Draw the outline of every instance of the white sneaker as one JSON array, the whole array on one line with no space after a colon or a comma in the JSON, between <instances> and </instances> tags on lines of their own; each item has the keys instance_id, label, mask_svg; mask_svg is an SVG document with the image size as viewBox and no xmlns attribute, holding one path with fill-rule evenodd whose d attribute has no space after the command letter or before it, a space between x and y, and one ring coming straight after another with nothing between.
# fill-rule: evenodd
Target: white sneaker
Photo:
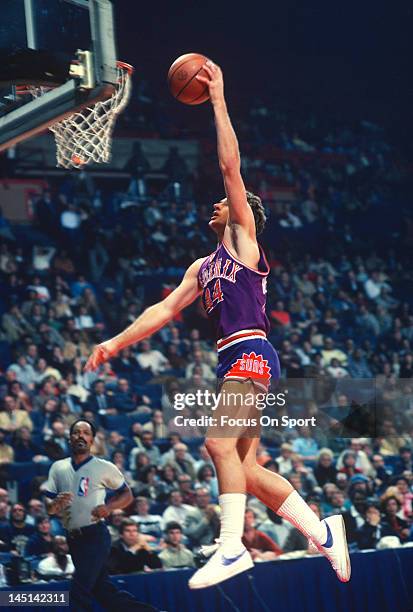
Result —
<instances>
[{"instance_id":1,"label":"white sneaker","mask_svg":"<svg viewBox=\"0 0 413 612\"><path fill-rule=\"evenodd\" d=\"M237 556L226 556L222 550L222 546L218 546L217 550L205 565L193 574L188 583L190 589L199 589L208 587L219 583L242 572L252 568L254 565L250 554L245 547Z\"/></svg>"},{"instance_id":2,"label":"white sneaker","mask_svg":"<svg viewBox=\"0 0 413 612\"><path fill-rule=\"evenodd\" d=\"M348 550L344 520L342 515L335 515L322 520L326 526L328 535L326 544L332 544L329 546L323 546L310 539L310 543L316 547L330 562L340 581L347 582L350 580L351 572L351 565Z\"/></svg>"}]
</instances>

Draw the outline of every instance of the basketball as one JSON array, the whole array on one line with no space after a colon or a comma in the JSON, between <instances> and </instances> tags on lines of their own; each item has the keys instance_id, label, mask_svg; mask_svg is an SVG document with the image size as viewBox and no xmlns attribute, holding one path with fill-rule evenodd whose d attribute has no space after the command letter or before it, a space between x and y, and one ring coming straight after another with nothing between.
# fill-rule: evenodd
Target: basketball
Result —
<instances>
[{"instance_id":1,"label":"basketball","mask_svg":"<svg viewBox=\"0 0 413 612\"><path fill-rule=\"evenodd\" d=\"M189 53L181 56L176 59L171 66L168 72L168 82L171 93L178 100L183 103L190 105L198 105L208 100L209 96L208 87L196 79L197 74L208 77L208 74L202 68L208 58L203 55L195 53Z\"/></svg>"}]
</instances>

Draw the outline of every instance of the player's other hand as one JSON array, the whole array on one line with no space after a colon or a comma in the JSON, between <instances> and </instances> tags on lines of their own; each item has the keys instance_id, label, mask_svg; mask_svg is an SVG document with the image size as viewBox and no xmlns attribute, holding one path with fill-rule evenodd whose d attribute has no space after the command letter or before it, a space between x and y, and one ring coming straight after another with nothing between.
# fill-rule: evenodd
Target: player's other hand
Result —
<instances>
[{"instance_id":1,"label":"player's other hand","mask_svg":"<svg viewBox=\"0 0 413 612\"><path fill-rule=\"evenodd\" d=\"M224 87L223 76L221 68L210 60L207 60L202 69L207 73L208 76L201 75L197 74L196 79L203 83L207 85L209 92L211 103L214 104L217 102L224 100Z\"/></svg>"},{"instance_id":2,"label":"player's other hand","mask_svg":"<svg viewBox=\"0 0 413 612\"><path fill-rule=\"evenodd\" d=\"M112 340L108 340L98 345L96 345L84 368L84 371L91 371L97 369L101 365L116 355L117 351Z\"/></svg>"},{"instance_id":3,"label":"player's other hand","mask_svg":"<svg viewBox=\"0 0 413 612\"><path fill-rule=\"evenodd\" d=\"M106 518L109 516L110 512L107 506L103 504L99 505L92 509L91 514L91 516L97 520L101 519L102 518Z\"/></svg>"}]
</instances>

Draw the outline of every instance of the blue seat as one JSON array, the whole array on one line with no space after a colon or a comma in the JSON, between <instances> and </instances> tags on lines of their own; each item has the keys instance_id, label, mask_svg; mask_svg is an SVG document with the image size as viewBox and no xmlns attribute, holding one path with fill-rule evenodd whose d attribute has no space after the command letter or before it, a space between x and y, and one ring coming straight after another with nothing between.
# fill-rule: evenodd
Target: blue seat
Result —
<instances>
[{"instance_id":1,"label":"blue seat","mask_svg":"<svg viewBox=\"0 0 413 612\"><path fill-rule=\"evenodd\" d=\"M204 438L183 438L183 442L188 446L189 452L191 455L195 453L197 454L199 448L202 444L204 440Z\"/></svg>"},{"instance_id":2,"label":"blue seat","mask_svg":"<svg viewBox=\"0 0 413 612\"><path fill-rule=\"evenodd\" d=\"M139 384L134 386L134 390L140 395L145 395L149 397L153 406L160 406L161 399L162 393L162 389L161 385L155 384Z\"/></svg>"},{"instance_id":3,"label":"blue seat","mask_svg":"<svg viewBox=\"0 0 413 612\"><path fill-rule=\"evenodd\" d=\"M129 432L130 423L126 415L105 415L101 417L105 428L112 431L115 430L123 435L127 435Z\"/></svg>"},{"instance_id":4,"label":"blue seat","mask_svg":"<svg viewBox=\"0 0 413 612\"><path fill-rule=\"evenodd\" d=\"M150 514L158 515L162 515L165 510L168 506L168 504L166 503L156 502L152 502L150 505L150 511L149 509Z\"/></svg>"},{"instance_id":5,"label":"blue seat","mask_svg":"<svg viewBox=\"0 0 413 612\"><path fill-rule=\"evenodd\" d=\"M11 352L10 348L10 344L6 341L0 341L0 365L2 368L6 368L13 361Z\"/></svg>"},{"instance_id":6,"label":"blue seat","mask_svg":"<svg viewBox=\"0 0 413 612\"><path fill-rule=\"evenodd\" d=\"M34 432L39 432L43 424L43 419L44 421L43 415L40 411L34 410L30 413L30 417L32 421L34 429Z\"/></svg>"},{"instance_id":7,"label":"blue seat","mask_svg":"<svg viewBox=\"0 0 413 612\"><path fill-rule=\"evenodd\" d=\"M31 480L37 476L37 464L32 462L22 462L18 463L11 463L8 467L8 480L26 481Z\"/></svg>"}]
</instances>

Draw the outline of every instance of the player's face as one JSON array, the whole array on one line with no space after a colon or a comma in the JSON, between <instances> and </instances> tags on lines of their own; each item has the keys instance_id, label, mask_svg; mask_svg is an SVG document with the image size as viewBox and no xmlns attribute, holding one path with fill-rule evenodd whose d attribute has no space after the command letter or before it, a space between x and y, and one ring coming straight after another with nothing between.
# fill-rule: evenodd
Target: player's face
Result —
<instances>
[{"instance_id":1,"label":"player's face","mask_svg":"<svg viewBox=\"0 0 413 612\"><path fill-rule=\"evenodd\" d=\"M85 422L78 422L73 429L72 433L70 437L70 442L73 450L81 454L89 451L91 446L93 442L93 434L91 428L89 424Z\"/></svg>"},{"instance_id":2,"label":"player's face","mask_svg":"<svg viewBox=\"0 0 413 612\"><path fill-rule=\"evenodd\" d=\"M224 229L226 225L228 218L229 211L228 206L227 199L223 198L221 201L213 205L213 213L211 217L209 222L209 226L212 230L216 232Z\"/></svg>"}]
</instances>

